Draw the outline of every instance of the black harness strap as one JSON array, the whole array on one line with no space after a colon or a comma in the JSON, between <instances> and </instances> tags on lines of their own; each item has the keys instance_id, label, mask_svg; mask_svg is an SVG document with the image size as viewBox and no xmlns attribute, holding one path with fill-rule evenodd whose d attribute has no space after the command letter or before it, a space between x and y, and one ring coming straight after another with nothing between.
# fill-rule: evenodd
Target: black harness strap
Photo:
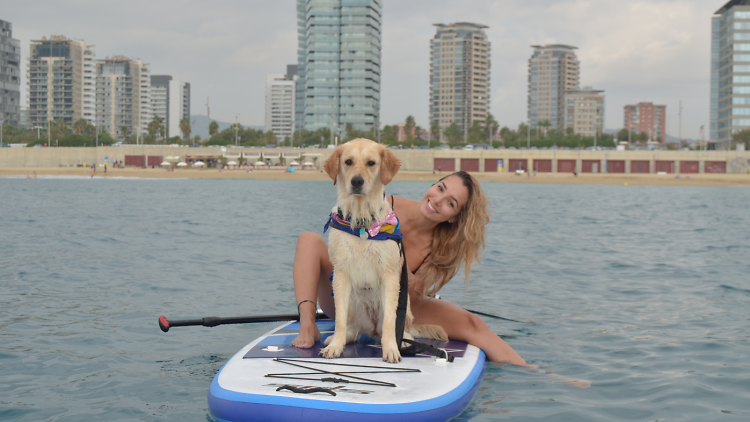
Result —
<instances>
[{"instance_id":1,"label":"black harness strap","mask_svg":"<svg viewBox=\"0 0 750 422\"><path fill-rule=\"evenodd\" d=\"M409 288L408 283L408 272L405 253L402 240L394 240L398 243L400 250L400 254L404 260L401 271L399 297L397 309L396 328L396 338L397 344L402 355L415 355L421 351L429 353L437 357L444 358L449 362L454 362L454 356L450 355L445 350L439 349L431 345L418 342L413 340L403 339L408 301ZM406 347L402 347L402 342L406 342L410 346Z\"/></svg>"},{"instance_id":2,"label":"black harness strap","mask_svg":"<svg viewBox=\"0 0 750 422\"><path fill-rule=\"evenodd\" d=\"M402 240L400 239L395 240L399 247L400 251L400 256L403 257L403 261L400 282L399 296L396 314L396 343L400 351L404 332L408 301L408 272L405 253Z\"/></svg>"}]
</instances>

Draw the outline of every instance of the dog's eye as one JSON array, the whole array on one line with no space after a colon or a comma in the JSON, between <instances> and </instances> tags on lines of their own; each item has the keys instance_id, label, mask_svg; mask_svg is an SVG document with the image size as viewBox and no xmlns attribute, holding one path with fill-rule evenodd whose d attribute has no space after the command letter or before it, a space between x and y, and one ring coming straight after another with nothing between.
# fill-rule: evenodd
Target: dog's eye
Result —
<instances>
[{"instance_id":1,"label":"dog's eye","mask_svg":"<svg viewBox=\"0 0 750 422\"><path fill-rule=\"evenodd\" d=\"M353 163L351 159L349 159L345 161L345 164L349 166L353 164L351 163Z\"/></svg>"},{"instance_id":2,"label":"dog's eye","mask_svg":"<svg viewBox=\"0 0 750 422\"><path fill-rule=\"evenodd\" d=\"M370 160L371 161L368 161L367 165L370 166L374 166L376 163L374 161Z\"/></svg>"}]
</instances>

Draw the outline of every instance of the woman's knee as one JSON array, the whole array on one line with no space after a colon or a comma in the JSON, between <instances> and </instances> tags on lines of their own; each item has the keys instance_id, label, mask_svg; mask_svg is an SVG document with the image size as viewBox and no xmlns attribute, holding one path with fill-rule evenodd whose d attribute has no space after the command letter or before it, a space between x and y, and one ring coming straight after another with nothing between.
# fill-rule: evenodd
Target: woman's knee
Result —
<instances>
[{"instance_id":1,"label":"woman's knee","mask_svg":"<svg viewBox=\"0 0 750 422\"><path fill-rule=\"evenodd\" d=\"M479 316L467 311L463 319L463 323L468 342L472 344L477 344L491 331L484 321Z\"/></svg>"},{"instance_id":2,"label":"woman's knee","mask_svg":"<svg viewBox=\"0 0 750 422\"><path fill-rule=\"evenodd\" d=\"M310 256L309 254L321 255L324 251L327 255L327 245L323 239L319 234L312 232L303 232L298 237L295 254L298 256L303 253L303 256Z\"/></svg>"},{"instance_id":3,"label":"woman's knee","mask_svg":"<svg viewBox=\"0 0 750 422\"><path fill-rule=\"evenodd\" d=\"M325 245L325 242L322 237L318 233L312 232L303 232L298 236L297 245L297 249L314 247L317 245Z\"/></svg>"}]
</instances>

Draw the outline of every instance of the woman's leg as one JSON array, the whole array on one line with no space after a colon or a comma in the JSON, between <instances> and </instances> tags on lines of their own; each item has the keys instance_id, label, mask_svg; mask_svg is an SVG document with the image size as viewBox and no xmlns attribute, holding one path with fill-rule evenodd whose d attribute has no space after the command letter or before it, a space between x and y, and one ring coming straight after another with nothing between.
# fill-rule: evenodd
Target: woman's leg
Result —
<instances>
[{"instance_id":1,"label":"woman's leg","mask_svg":"<svg viewBox=\"0 0 750 422\"><path fill-rule=\"evenodd\" d=\"M300 318L300 331L298 336L291 342L294 347L310 348L321 336L315 322L316 302L331 319L335 316L335 309L331 293L333 289L328 279L333 268L328 255L328 248L326 243L319 234L311 232L304 232L298 238L293 267L293 276L296 301L296 305L305 300L312 301L303 303L299 306Z\"/></svg>"},{"instance_id":2,"label":"woman's leg","mask_svg":"<svg viewBox=\"0 0 750 422\"><path fill-rule=\"evenodd\" d=\"M417 301L413 301L411 307L414 318L414 324L434 324L442 326L446 331L450 339L462 341L473 345L483 350L489 360L493 362L508 363L519 365L526 365L526 361L519 356L512 348L499 337L477 316L454 304L443 300L426 298Z\"/></svg>"}]
</instances>

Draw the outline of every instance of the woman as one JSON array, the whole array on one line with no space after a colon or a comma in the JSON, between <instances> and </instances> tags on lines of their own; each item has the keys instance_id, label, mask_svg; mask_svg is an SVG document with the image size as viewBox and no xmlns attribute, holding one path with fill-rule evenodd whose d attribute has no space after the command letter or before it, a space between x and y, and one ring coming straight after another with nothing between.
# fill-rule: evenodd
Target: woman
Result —
<instances>
[{"instance_id":1,"label":"woman","mask_svg":"<svg viewBox=\"0 0 750 422\"><path fill-rule=\"evenodd\" d=\"M437 324L444 328L451 339L463 341L482 349L490 361L519 365L535 371L539 366L530 365L499 337L477 316L452 303L427 297L434 294L464 266L467 281L474 261L479 262L479 256L484 246L485 226L489 221L487 198L476 180L468 173L459 171L441 179L428 190L420 202L398 197L389 198L400 221L407 264L409 270L410 304L415 324ZM335 312L331 283L328 278L333 269L329 259L327 244L319 234L307 232L299 236L294 262L293 275L301 327L299 335L291 342L294 347L309 348L322 337L315 323L316 301L327 315L333 317ZM549 375L580 387L587 387L586 381L572 380L546 371Z\"/></svg>"}]
</instances>

